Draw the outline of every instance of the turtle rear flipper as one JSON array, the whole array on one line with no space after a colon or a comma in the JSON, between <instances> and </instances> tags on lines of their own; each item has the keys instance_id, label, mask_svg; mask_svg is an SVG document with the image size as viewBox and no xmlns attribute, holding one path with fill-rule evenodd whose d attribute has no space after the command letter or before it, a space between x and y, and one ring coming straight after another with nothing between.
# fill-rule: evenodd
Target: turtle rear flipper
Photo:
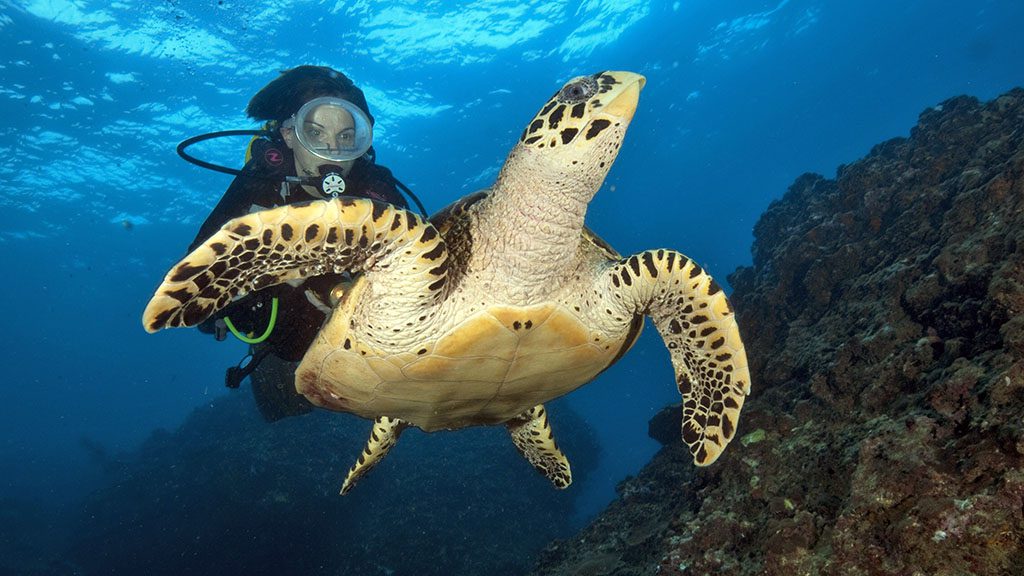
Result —
<instances>
[{"instance_id":1,"label":"turtle rear flipper","mask_svg":"<svg viewBox=\"0 0 1024 576\"><path fill-rule=\"evenodd\" d=\"M544 406L538 405L506 423L507 428L515 446L523 457L540 472L546 476L559 490L569 486L572 481L570 464L555 442L548 420Z\"/></svg>"},{"instance_id":2,"label":"turtle rear flipper","mask_svg":"<svg viewBox=\"0 0 1024 576\"><path fill-rule=\"evenodd\" d=\"M389 204L361 198L340 198L281 207L253 213L231 220L170 270L145 309L142 322L148 333L169 327L194 326L247 293L291 280L331 273L394 269L403 276L403 286L408 290L420 290L431 297L418 299L421 306L431 306L439 296L446 279L447 248L435 227L416 214Z\"/></svg>"},{"instance_id":3,"label":"turtle rear flipper","mask_svg":"<svg viewBox=\"0 0 1024 576\"><path fill-rule=\"evenodd\" d=\"M668 349L675 372L677 385L683 400L682 437L698 465L705 466L714 462L732 439L743 403L750 390L750 378L746 355L732 308L720 286L695 263L682 254L671 250L649 250L615 262L600 281L625 310L626 314L645 314L652 318Z\"/></svg>"},{"instance_id":4,"label":"turtle rear flipper","mask_svg":"<svg viewBox=\"0 0 1024 576\"><path fill-rule=\"evenodd\" d=\"M352 467L347 475L340 492L341 496L347 494L361 478L382 460L396 443L400 435L409 425L400 419L383 416L375 420L369 439L357 461Z\"/></svg>"}]
</instances>

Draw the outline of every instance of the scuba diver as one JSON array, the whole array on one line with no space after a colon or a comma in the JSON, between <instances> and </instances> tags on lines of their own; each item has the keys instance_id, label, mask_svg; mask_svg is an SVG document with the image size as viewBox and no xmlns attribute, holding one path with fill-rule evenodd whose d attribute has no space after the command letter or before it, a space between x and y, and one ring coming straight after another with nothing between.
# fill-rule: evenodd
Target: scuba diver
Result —
<instances>
[{"instance_id":1,"label":"scuba diver","mask_svg":"<svg viewBox=\"0 0 1024 576\"><path fill-rule=\"evenodd\" d=\"M341 195L369 198L408 208L400 188L426 213L418 199L383 166L376 164L372 140L373 119L363 93L346 75L327 67L306 65L286 70L254 95L245 110L248 116L265 124L263 130L233 130L200 135L184 141L177 148L183 158L202 167L235 175L235 179L200 228L188 251L192 251L229 220L258 210ZM249 375L257 405L265 420L272 422L288 416L309 412L314 407L294 389L294 370L321 327L329 310L332 289L348 279L343 274L327 274L295 284L288 283L263 289L234 302L199 326L200 330L224 341L229 331L251 347L239 365L227 369L226 385L234 389ZM191 145L214 137L252 135L243 169L236 170L199 160L185 151Z\"/></svg>"}]
</instances>

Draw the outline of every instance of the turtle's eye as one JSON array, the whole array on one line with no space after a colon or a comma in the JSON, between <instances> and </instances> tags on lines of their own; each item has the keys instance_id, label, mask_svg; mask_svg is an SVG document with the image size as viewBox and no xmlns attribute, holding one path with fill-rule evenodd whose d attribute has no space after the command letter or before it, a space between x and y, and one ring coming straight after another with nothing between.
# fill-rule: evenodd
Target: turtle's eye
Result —
<instances>
[{"instance_id":1,"label":"turtle's eye","mask_svg":"<svg viewBox=\"0 0 1024 576\"><path fill-rule=\"evenodd\" d=\"M593 78L585 77L572 82L564 87L559 94L561 100L568 103L576 103L585 101L597 92L597 83Z\"/></svg>"}]
</instances>

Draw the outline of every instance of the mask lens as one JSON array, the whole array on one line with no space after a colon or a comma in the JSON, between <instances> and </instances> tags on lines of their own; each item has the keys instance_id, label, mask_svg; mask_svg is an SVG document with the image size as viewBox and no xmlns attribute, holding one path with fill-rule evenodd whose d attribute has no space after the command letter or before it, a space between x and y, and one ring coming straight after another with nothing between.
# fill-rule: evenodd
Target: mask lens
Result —
<instances>
[{"instance_id":1,"label":"mask lens","mask_svg":"<svg viewBox=\"0 0 1024 576\"><path fill-rule=\"evenodd\" d=\"M372 145L372 127L365 113L352 103L342 99L333 97L324 97L312 100L304 105L295 116L294 127L297 139L302 146L316 156L326 160L335 161L353 160L363 155Z\"/></svg>"}]
</instances>

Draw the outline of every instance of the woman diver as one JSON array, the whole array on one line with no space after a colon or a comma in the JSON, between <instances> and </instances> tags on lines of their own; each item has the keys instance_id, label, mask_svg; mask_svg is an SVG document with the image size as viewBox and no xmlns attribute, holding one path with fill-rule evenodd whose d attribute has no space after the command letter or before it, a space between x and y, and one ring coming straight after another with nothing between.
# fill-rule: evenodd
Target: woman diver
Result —
<instances>
[{"instance_id":1,"label":"woman diver","mask_svg":"<svg viewBox=\"0 0 1024 576\"><path fill-rule=\"evenodd\" d=\"M423 209L418 200L384 167L375 163L372 135L374 121L362 92L346 75L327 67L306 65L286 70L254 95L246 109L247 116L264 123L264 130L215 132L188 139L180 144L177 152L188 161L213 170L234 174L235 178L199 230L188 251L192 251L229 220L251 212L294 203L347 195L368 198L408 208L407 202L399 192L399 186ZM242 298L199 326L200 330L223 340L229 330L252 347L239 366L227 369L226 385L236 388L245 377L250 375L256 400L263 417L269 421L310 411L312 406L294 390L294 369L324 322L331 290L346 279L343 275L331 274L308 279L297 286L284 284L264 289ZM204 162L186 153L187 147L197 142L219 136L253 134L244 165L240 171Z\"/></svg>"}]
</instances>

